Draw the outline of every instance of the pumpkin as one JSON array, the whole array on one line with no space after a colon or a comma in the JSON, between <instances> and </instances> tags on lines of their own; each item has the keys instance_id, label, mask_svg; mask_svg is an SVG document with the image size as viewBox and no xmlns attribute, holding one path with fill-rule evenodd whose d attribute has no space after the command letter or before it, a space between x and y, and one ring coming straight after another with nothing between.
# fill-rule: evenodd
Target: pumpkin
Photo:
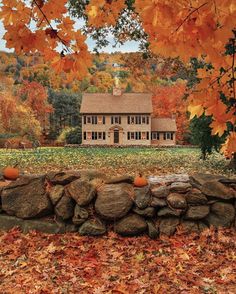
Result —
<instances>
[{"instance_id":1,"label":"pumpkin","mask_svg":"<svg viewBox=\"0 0 236 294\"><path fill-rule=\"evenodd\" d=\"M140 176L135 177L134 182L134 186L138 187L142 187L148 185L148 183L147 179L140 174L138 175Z\"/></svg>"},{"instance_id":2,"label":"pumpkin","mask_svg":"<svg viewBox=\"0 0 236 294\"><path fill-rule=\"evenodd\" d=\"M3 174L4 178L6 178L8 180L16 180L19 176L19 170L16 166L12 167L9 166L7 167L3 170Z\"/></svg>"}]
</instances>

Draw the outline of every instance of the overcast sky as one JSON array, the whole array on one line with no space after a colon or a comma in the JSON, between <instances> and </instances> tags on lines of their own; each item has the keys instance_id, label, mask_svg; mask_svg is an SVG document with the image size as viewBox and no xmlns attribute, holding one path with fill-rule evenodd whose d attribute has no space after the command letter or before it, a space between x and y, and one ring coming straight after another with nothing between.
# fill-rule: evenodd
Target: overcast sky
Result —
<instances>
[{"instance_id":1,"label":"overcast sky","mask_svg":"<svg viewBox=\"0 0 236 294\"><path fill-rule=\"evenodd\" d=\"M114 49L112 46L114 43L112 36L110 36L109 39L110 42L111 40L111 45L108 46L103 49L103 52L107 52L109 53L118 51L125 52L131 52L138 51L138 43L133 41L129 42L126 42L123 46L119 46L117 45ZM12 51L14 50L9 50L5 45L5 41L3 40L4 30L2 22L0 20L0 51L14 52ZM95 43L93 40L89 39L87 41L88 46L91 51L94 49Z\"/></svg>"}]
</instances>

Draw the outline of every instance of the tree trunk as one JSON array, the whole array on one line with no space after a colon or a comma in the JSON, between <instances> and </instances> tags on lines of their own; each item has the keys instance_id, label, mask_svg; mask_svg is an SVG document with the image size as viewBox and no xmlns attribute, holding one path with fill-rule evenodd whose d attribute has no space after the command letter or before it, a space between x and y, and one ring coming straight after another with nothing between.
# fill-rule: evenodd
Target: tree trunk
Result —
<instances>
[{"instance_id":1,"label":"tree trunk","mask_svg":"<svg viewBox=\"0 0 236 294\"><path fill-rule=\"evenodd\" d=\"M235 169L236 171L236 151L233 155L232 160L231 158L229 165L227 166L231 169Z\"/></svg>"}]
</instances>

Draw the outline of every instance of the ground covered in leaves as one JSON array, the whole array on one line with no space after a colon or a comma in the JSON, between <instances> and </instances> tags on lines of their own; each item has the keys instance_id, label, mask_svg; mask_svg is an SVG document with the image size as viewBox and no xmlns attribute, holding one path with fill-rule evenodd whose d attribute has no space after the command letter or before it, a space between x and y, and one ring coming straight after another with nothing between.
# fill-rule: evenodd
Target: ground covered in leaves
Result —
<instances>
[{"instance_id":1,"label":"ground covered in leaves","mask_svg":"<svg viewBox=\"0 0 236 294\"><path fill-rule=\"evenodd\" d=\"M80 236L76 233L69 233L61 235L50 235L34 232L24 235L17 228L7 232L0 232L0 293L5 294L15 293L19 294L32 293L42 294L63 293L99 294L104 293L108 294L177 293L235 293L236 287L236 234L234 230L227 229L216 231L212 229L205 230L201 235L190 234L186 235L180 231L173 237L162 237L157 240L152 240L145 236L134 238L122 238L111 232L106 236L97 238Z\"/></svg>"},{"instance_id":2,"label":"ground covered in leaves","mask_svg":"<svg viewBox=\"0 0 236 294\"><path fill-rule=\"evenodd\" d=\"M114 175L126 173L132 175L137 175L138 171L146 175L154 174L155 175L173 173L180 173L209 172L211 173L232 176L234 172L226 167L228 163L222 155L215 152L205 161L200 160L200 150L197 148L111 148L60 148L40 148L36 151L31 149L23 151L19 150L10 150L0 149L0 169L8 165L13 165L19 162L19 167L24 171L30 173L43 173L50 170L69 169L96 169Z\"/></svg>"}]
</instances>

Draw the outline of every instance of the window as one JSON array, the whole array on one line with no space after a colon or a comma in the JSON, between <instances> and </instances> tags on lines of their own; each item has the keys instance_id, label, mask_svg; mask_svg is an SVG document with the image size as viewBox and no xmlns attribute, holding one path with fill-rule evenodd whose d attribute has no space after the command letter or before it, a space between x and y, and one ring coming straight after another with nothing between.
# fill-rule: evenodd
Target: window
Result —
<instances>
[{"instance_id":1,"label":"window","mask_svg":"<svg viewBox=\"0 0 236 294\"><path fill-rule=\"evenodd\" d=\"M142 132L142 138L141 136L142 140L146 140L146 132Z\"/></svg>"},{"instance_id":2,"label":"window","mask_svg":"<svg viewBox=\"0 0 236 294\"><path fill-rule=\"evenodd\" d=\"M149 140L149 132L146 132L146 139Z\"/></svg>"},{"instance_id":3,"label":"window","mask_svg":"<svg viewBox=\"0 0 236 294\"><path fill-rule=\"evenodd\" d=\"M92 132L92 140L97 140L97 132Z\"/></svg>"},{"instance_id":4,"label":"window","mask_svg":"<svg viewBox=\"0 0 236 294\"><path fill-rule=\"evenodd\" d=\"M130 139L133 140L135 139L135 132L130 132Z\"/></svg>"},{"instance_id":5,"label":"window","mask_svg":"<svg viewBox=\"0 0 236 294\"><path fill-rule=\"evenodd\" d=\"M146 116L146 124L149 124L149 116Z\"/></svg>"},{"instance_id":6,"label":"window","mask_svg":"<svg viewBox=\"0 0 236 294\"><path fill-rule=\"evenodd\" d=\"M86 132L84 132L83 135L84 140L86 140Z\"/></svg>"},{"instance_id":7,"label":"window","mask_svg":"<svg viewBox=\"0 0 236 294\"><path fill-rule=\"evenodd\" d=\"M103 124L105 124L105 116L103 116Z\"/></svg>"},{"instance_id":8,"label":"window","mask_svg":"<svg viewBox=\"0 0 236 294\"><path fill-rule=\"evenodd\" d=\"M98 120L97 121L97 116L92 116L92 124L97 124Z\"/></svg>"},{"instance_id":9,"label":"window","mask_svg":"<svg viewBox=\"0 0 236 294\"><path fill-rule=\"evenodd\" d=\"M91 136L92 138L91 134L92 136L91 132L87 132L87 140L91 140Z\"/></svg>"},{"instance_id":10,"label":"window","mask_svg":"<svg viewBox=\"0 0 236 294\"><path fill-rule=\"evenodd\" d=\"M157 138L157 133L156 132L152 132L152 140L156 140Z\"/></svg>"},{"instance_id":11,"label":"window","mask_svg":"<svg viewBox=\"0 0 236 294\"><path fill-rule=\"evenodd\" d=\"M142 124L146 124L146 117L144 116L142 116Z\"/></svg>"},{"instance_id":12,"label":"window","mask_svg":"<svg viewBox=\"0 0 236 294\"><path fill-rule=\"evenodd\" d=\"M135 132L135 138L136 140L140 140L141 138L141 132Z\"/></svg>"},{"instance_id":13,"label":"window","mask_svg":"<svg viewBox=\"0 0 236 294\"><path fill-rule=\"evenodd\" d=\"M87 116L87 123L90 124L91 124L91 117L89 116Z\"/></svg>"},{"instance_id":14,"label":"window","mask_svg":"<svg viewBox=\"0 0 236 294\"><path fill-rule=\"evenodd\" d=\"M173 133L164 133L164 140L173 140Z\"/></svg>"},{"instance_id":15,"label":"window","mask_svg":"<svg viewBox=\"0 0 236 294\"><path fill-rule=\"evenodd\" d=\"M103 132L103 140L107 139L106 138L106 134L107 133Z\"/></svg>"},{"instance_id":16,"label":"window","mask_svg":"<svg viewBox=\"0 0 236 294\"><path fill-rule=\"evenodd\" d=\"M98 132L98 135L97 136L100 141L102 138L102 132Z\"/></svg>"},{"instance_id":17,"label":"window","mask_svg":"<svg viewBox=\"0 0 236 294\"><path fill-rule=\"evenodd\" d=\"M111 124L121 124L121 116L112 116L111 119Z\"/></svg>"},{"instance_id":18,"label":"window","mask_svg":"<svg viewBox=\"0 0 236 294\"><path fill-rule=\"evenodd\" d=\"M130 140L130 132L127 132L127 139Z\"/></svg>"},{"instance_id":19,"label":"window","mask_svg":"<svg viewBox=\"0 0 236 294\"><path fill-rule=\"evenodd\" d=\"M135 116L135 123L137 124L141 124L141 116Z\"/></svg>"},{"instance_id":20,"label":"window","mask_svg":"<svg viewBox=\"0 0 236 294\"><path fill-rule=\"evenodd\" d=\"M157 133L157 140L160 140L160 133L157 132L156 135Z\"/></svg>"},{"instance_id":21,"label":"window","mask_svg":"<svg viewBox=\"0 0 236 294\"><path fill-rule=\"evenodd\" d=\"M83 116L83 121L85 125L86 123L86 116Z\"/></svg>"}]
</instances>

